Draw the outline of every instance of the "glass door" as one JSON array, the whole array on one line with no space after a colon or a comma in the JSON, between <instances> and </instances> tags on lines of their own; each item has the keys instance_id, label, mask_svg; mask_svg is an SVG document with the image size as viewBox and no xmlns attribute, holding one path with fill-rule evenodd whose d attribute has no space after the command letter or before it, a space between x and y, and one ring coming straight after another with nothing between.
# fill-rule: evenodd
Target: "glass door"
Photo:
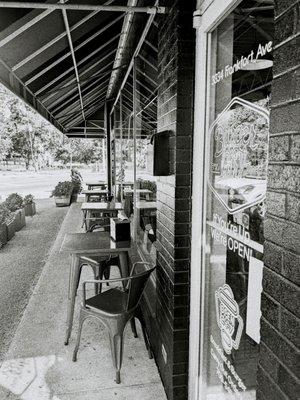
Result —
<instances>
[{"instance_id":1,"label":"glass door","mask_svg":"<svg viewBox=\"0 0 300 400\"><path fill-rule=\"evenodd\" d=\"M201 292L200 361L200 377L199 400L225 400L229 399L256 400L256 378L259 352L263 255L263 224L265 212L269 125L269 106L271 94L273 30L273 4L268 1L242 0L206 35L207 42L205 140L203 205L201 270L202 274Z\"/></svg>"}]
</instances>

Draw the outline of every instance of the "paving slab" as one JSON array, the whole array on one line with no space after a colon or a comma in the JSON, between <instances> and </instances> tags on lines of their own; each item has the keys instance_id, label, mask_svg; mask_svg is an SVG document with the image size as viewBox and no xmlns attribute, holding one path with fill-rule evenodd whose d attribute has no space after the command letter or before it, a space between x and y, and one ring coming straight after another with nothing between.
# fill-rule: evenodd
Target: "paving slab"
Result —
<instances>
[{"instance_id":1,"label":"paving slab","mask_svg":"<svg viewBox=\"0 0 300 400\"><path fill-rule=\"evenodd\" d=\"M77 362L72 362L72 353L74 348L78 322L78 312L82 294L80 289L77 294L73 330L68 347L64 345L64 339L67 302L67 295L70 259L68 255L58 253L64 235L68 232L81 232L81 213L79 204L73 204L70 208L56 239L42 273L28 304L5 359L0 368L0 400L109 400L113 399L124 400L166 400L166 396L160 379L155 361L149 359L143 339L140 326L137 321L138 338L134 338L129 325L125 328L124 341L124 356L121 374L121 385L114 382L115 373L112 363L108 335L104 327L97 321L90 319L85 322ZM92 277L92 271L85 267L81 280ZM112 276L117 275L117 269L113 269ZM92 289L89 293L93 294Z\"/></svg>"}]
</instances>

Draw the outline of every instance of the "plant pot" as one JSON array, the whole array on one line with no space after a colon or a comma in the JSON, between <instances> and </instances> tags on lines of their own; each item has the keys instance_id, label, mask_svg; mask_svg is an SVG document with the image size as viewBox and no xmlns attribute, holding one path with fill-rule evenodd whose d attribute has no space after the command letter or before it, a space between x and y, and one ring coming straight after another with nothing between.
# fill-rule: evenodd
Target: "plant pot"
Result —
<instances>
[{"instance_id":1,"label":"plant pot","mask_svg":"<svg viewBox=\"0 0 300 400\"><path fill-rule=\"evenodd\" d=\"M79 193L73 192L71 198L71 202L74 203L72 202L77 202L78 194Z\"/></svg>"},{"instance_id":2,"label":"plant pot","mask_svg":"<svg viewBox=\"0 0 300 400\"><path fill-rule=\"evenodd\" d=\"M18 210L14 212L14 217L15 231L17 232L21 230L22 229L21 214L21 210Z\"/></svg>"},{"instance_id":3,"label":"plant pot","mask_svg":"<svg viewBox=\"0 0 300 400\"><path fill-rule=\"evenodd\" d=\"M20 215L21 229L26 226L25 211L24 207L19 210L20 211Z\"/></svg>"},{"instance_id":4,"label":"plant pot","mask_svg":"<svg viewBox=\"0 0 300 400\"><path fill-rule=\"evenodd\" d=\"M34 202L32 203L26 204L24 207L25 212L25 216L32 216L36 214L36 206Z\"/></svg>"},{"instance_id":5,"label":"plant pot","mask_svg":"<svg viewBox=\"0 0 300 400\"><path fill-rule=\"evenodd\" d=\"M55 203L57 207L60 207L69 206L71 201L71 195L67 196L57 196L53 197L55 198Z\"/></svg>"},{"instance_id":6,"label":"plant pot","mask_svg":"<svg viewBox=\"0 0 300 400\"><path fill-rule=\"evenodd\" d=\"M14 237L15 233L15 223L14 219L11 219L10 221L6 223L7 231L7 241L11 240Z\"/></svg>"},{"instance_id":7,"label":"plant pot","mask_svg":"<svg viewBox=\"0 0 300 400\"><path fill-rule=\"evenodd\" d=\"M0 226L0 248L7 243L8 239L7 231L7 227L5 223L1 223Z\"/></svg>"}]
</instances>

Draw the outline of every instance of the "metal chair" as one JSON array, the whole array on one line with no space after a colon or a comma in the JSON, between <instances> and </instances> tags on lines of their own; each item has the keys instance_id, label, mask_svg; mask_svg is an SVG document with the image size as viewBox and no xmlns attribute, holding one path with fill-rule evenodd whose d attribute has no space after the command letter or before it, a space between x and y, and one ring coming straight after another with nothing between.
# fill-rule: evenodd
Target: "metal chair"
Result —
<instances>
[{"instance_id":1,"label":"metal chair","mask_svg":"<svg viewBox=\"0 0 300 400\"><path fill-rule=\"evenodd\" d=\"M148 263L139 262L134 264L130 276L126 278L122 278L99 280L91 280L83 282L83 303L80 310L79 321L79 325L76 343L73 354L73 361L77 361L77 355L79 347L83 323L87 318L92 317L97 319L107 328L109 335L113 365L116 371L116 383L120 383L120 372L122 363L123 351L123 333L127 322L136 318L140 319L143 334L147 350L150 358L152 358L152 354L149 341L146 333L145 326L139 304L143 291L151 274L156 267L153 267L143 272L136 274L135 269L137 265L151 265ZM110 289L86 300L86 285L89 283L104 283L106 282L112 283L117 282L127 283L125 286Z\"/></svg>"},{"instance_id":2,"label":"metal chair","mask_svg":"<svg viewBox=\"0 0 300 400\"><path fill-rule=\"evenodd\" d=\"M81 256L79 260L80 260L80 270L77 283L77 289L78 289L82 268L82 267L87 266L91 267L93 271L94 275L94 279L98 280L103 278L108 279L110 278L110 266L117 266L121 275L121 269L119 257L110 255L108 256ZM87 232L103 231L103 225L96 223L89 228ZM95 295L102 291L102 285L96 284L95 282Z\"/></svg>"}]
</instances>

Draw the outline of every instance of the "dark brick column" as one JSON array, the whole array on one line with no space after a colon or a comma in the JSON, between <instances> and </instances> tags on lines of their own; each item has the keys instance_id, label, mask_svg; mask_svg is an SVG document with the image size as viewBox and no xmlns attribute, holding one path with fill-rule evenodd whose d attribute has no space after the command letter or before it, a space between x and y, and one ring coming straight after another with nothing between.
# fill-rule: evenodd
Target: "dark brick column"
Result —
<instances>
[{"instance_id":1,"label":"dark brick column","mask_svg":"<svg viewBox=\"0 0 300 400\"><path fill-rule=\"evenodd\" d=\"M172 175L158 178L157 187L157 235L158 251L156 325L156 332L154 342L156 359L167 395L169 400L187 400L188 364L189 309L190 230L191 224L192 146L193 120L194 64L195 36L193 26L193 12L196 6L194 1L178 1L164 2L170 7L170 12L159 20L159 42L158 46L159 78L158 105L158 131L168 130L171 134L171 145L169 149ZM163 356L162 345L165 349L167 358L166 363Z\"/></svg>"},{"instance_id":2,"label":"dark brick column","mask_svg":"<svg viewBox=\"0 0 300 400\"><path fill-rule=\"evenodd\" d=\"M299 214L300 174L299 168L300 160L300 46L299 27L300 5L299 1L276 0L275 9L275 36L274 61L270 123L270 147L268 177L267 206L267 215L265 225L265 246L262 306L261 335L261 348L258 373L258 400L283 400L300 398L299 380L300 376L299 362L300 330L299 284L300 280L300 218Z\"/></svg>"}]
</instances>

